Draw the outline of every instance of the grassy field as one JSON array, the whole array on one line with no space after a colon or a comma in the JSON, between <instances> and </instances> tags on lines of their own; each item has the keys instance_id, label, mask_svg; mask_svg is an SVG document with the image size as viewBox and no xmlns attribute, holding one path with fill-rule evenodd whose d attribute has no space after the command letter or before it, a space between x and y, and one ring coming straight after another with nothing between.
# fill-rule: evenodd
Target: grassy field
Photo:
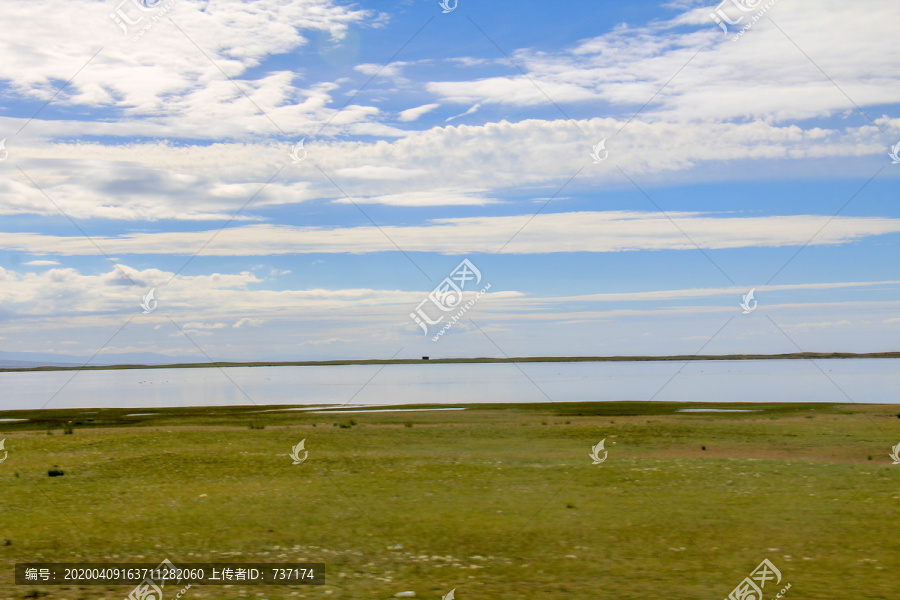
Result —
<instances>
[{"instance_id":1,"label":"grassy field","mask_svg":"<svg viewBox=\"0 0 900 600\"><path fill-rule=\"evenodd\" d=\"M22 561L111 562L304 561L326 563L326 585L316 587L192 586L184 599L386 599L406 590L437 600L455 587L457 599L722 599L766 557L783 572L782 585L766 587L766 600L790 582L785 598L832 598L895 599L900 586L900 465L892 465L888 453L900 440L900 407L883 405L787 404L714 405L757 412L685 413L688 404L626 402L579 404L475 405L463 411L312 414L255 407L186 409L14 411L0 414L28 422L0 422L8 457L0 466L0 598L124 599L130 586L15 586L12 565ZM304 437L310 458L295 466L287 454ZM605 438L608 460L593 466L588 452ZM48 477L48 469L63 470L64 476ZM179 590L167 587L167 600ZM71 420L72 435L62 433Z\"/></svg>"}]
</instances>

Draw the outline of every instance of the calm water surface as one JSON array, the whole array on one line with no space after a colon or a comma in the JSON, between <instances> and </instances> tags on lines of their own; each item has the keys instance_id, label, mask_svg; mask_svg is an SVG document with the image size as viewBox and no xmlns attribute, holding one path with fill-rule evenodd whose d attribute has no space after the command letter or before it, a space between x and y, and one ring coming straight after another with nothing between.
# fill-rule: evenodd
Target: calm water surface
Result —
<instances>
[{"instance_id":1,"label":"calm water surface","mask_svg":"<svg viewBox=\"0 0 900 600\"><path fill-rule=\"evenodd\" d=\"M176 406L270 404L387 405L417 403L453 404L462 403L607 401L640 400L705 402L827 402L900 403L900 359L834 359L817 361L791 360L656 362L531 363L521 364L445 364L263 367L48 372L0 373L0 410L47 408L100 407L134 408Z\"/></svg>"}]
</instances>

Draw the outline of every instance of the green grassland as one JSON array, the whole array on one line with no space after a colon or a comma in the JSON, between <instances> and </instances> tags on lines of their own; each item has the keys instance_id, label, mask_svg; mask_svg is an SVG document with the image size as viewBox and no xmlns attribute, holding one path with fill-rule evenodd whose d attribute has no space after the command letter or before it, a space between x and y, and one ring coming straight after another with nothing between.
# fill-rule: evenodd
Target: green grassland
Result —
<instances>
[{"instance_id":1,"label":"green grassland","mask_svg":"<svg viewBox=\"0 0 900 600\"><path fill-rule=\"evenodd\" d=\"M15 586L12 565L24 561L93 562L272 562L305 561L326 563L324 586L193 586L183 599L387 599L406 589L436 600L455 587L457 599L722 599L766 557L783 572L782 586L765 588L767 600L790 582L785 598L856 598L893 600L900 589L900 469L887 455L900 440L899 406L818 404L692 405L705 408L751 409L756 412L684 413L689 404L653 402L609 402L511 405L472 405L461 411L310 414L271 407L8 411L0 417L30 419L25 422L0 422L8 457L0 466L0 598L123 599L129 586ZM601 439L606 439L607 461L594 466L588 454ZM294 466L288 452L303 438L310 456ZM64 476L48 478L48 469L63 470ZM167 587L166 600L179 590Z\"/></svg>"}]
</instances>

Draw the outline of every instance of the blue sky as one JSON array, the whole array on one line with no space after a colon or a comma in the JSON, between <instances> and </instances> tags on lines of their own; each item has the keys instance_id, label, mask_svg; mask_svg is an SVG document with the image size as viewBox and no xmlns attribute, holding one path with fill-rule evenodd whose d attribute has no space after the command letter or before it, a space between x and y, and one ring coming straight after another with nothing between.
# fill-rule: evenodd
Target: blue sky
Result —
<instances>
[{"instance_id":1,"label":"blue sky","mask_svg":"<svg viewBox=\"0 0 900 600\"><path fill-rule=\"evenodd\" d=\"M900 139L900 70L889 42L900 23L900 7L871 0L824 9L811 1L728 2L720 11L739 23L726 36L709 16L718 7L701 2L460 3L446 14L436 0L353 4L327 0L172 1L142 8L136 2L82 1L7 6L14 29L2 41L0 132L9 155L0 164L0 349L26 358L34 352L81 356L112 363L120 353L150 353L201 360L266 360L456 356L576 355L895 350L900 330L898 252L900 213L895 201L900 167L888 155ZM491 287L438 342L419 328L409 314L467 257ZM134 23L125 34L109 16L118 9ZM744 315L739 303L754 288L757 309ZM139 303L152 288L158 306L145 315ZM289 153L302 138L307 158L294 164ZM596 163L590 152L603 139L607 153ZM739 38L739 29L763 13Z\"/></svg>"}]
</instances>

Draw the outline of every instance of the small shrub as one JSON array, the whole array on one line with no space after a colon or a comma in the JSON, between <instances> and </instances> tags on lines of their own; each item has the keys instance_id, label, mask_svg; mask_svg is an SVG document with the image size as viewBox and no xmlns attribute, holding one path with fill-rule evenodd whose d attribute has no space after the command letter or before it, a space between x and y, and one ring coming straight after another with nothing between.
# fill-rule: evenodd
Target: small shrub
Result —
<instances>
[{"instance_id":1,"label":"small shrub","mask_svg":"<svg viewBox=\"0 0 900 600\"><path fill-rule=\"evenodd\" d=\"M52 436L53 434L52 429L48 429L46 433L48 436Z\"/></svg>"},{"instance_id":2,"label":"small shrub","mask_svg":"<svg viewBox=\"0 0 900 600\"><path fill-rule=\"evenodd\" d=\"M407 428L411 428L413 427L413 423L411 422L405 422L404 425Z\"/></svg>"},{"instance_id":3,"label":"small shrub","mask_svg":"<svg viewBox=\"0 0 900 600\"><path fill-rule=\"evenodd\" d=\"M872 455L868 455L868 459L869 461L873 460L873 459Z\"/></svg>"},{"instance_id":4,"label":"small shrub","mask_svg":"<svg viewBox=\"0 0 900 600\"><path fill-rule=\"evenodd\" d=\"M341 428L351 428L357 424L356 420L350 419L340 423L339 426Z\"/></svg>"},{"instance_id":5,"label":"small shrub","mask_svg":"<svg viewBox=\"0 0 900 600\"><path fill-rule=\"evenodd\" d=\"M542 419L541 424L546 426L549 423L545 420L543 420Z\"/></svg>"},{"instance_id":6,"label":"small shrub","mask_svg":"<svg viewBox=\"0 0 900 600\"><path fill-rule=\"evenodd\" d=\"M63 432L65 434L73 434L74 432L73 426L72 426L71 422L64 425Z\"/></svg>"},{"instance_id":7,"label":"small shrub","mask_svg":"<svg viewBox=\"0 0 900 600\"><path fill-rule=\"evenodd\" d=\"M566 420L565 423L565 424L569 425L567 424L571 424L571 421L570 420Z\"/></svg>"},{"instance_id":8,"label":"small shrub","mask_svg":"<svg viewBox=\"0 0 900 600\"><path fill-rule=\"evenodd\" d=\"M706 450L706 446L704 445L702 445L701 448L701 450L705 451Z\"/></svg>"},{"instance_id":9,"label":"small shrub","mask_svg":"<svg viewBox=\"0 0 900 600\"><path fill-rule=\"evenodd\" d=\"M51 477L63 476L64 475L64 471L57 469L52 469L48 470L48 476Z\"/></svg>"},{"instance_id":10,"label":"small shrub","mask_svg":"<svg viewBox=\"0 0 900 600\"><path fill-rule=\"evenodd\" d=\"M249 429L254 430L260 430L265 429L265 425L261 424L254 423L250 423L248 427Z\"/></svg>"},{"instance_id":11,"label":"small shrub","mask_svg":"<svg viewBox=\"0 0 900 600\"><path fill-rule=\"evenodd\" d=\"M573 509L575 508L575 504L571 503L567 503L566 506L569 509Z\"/></svg>"}]
</instances>

